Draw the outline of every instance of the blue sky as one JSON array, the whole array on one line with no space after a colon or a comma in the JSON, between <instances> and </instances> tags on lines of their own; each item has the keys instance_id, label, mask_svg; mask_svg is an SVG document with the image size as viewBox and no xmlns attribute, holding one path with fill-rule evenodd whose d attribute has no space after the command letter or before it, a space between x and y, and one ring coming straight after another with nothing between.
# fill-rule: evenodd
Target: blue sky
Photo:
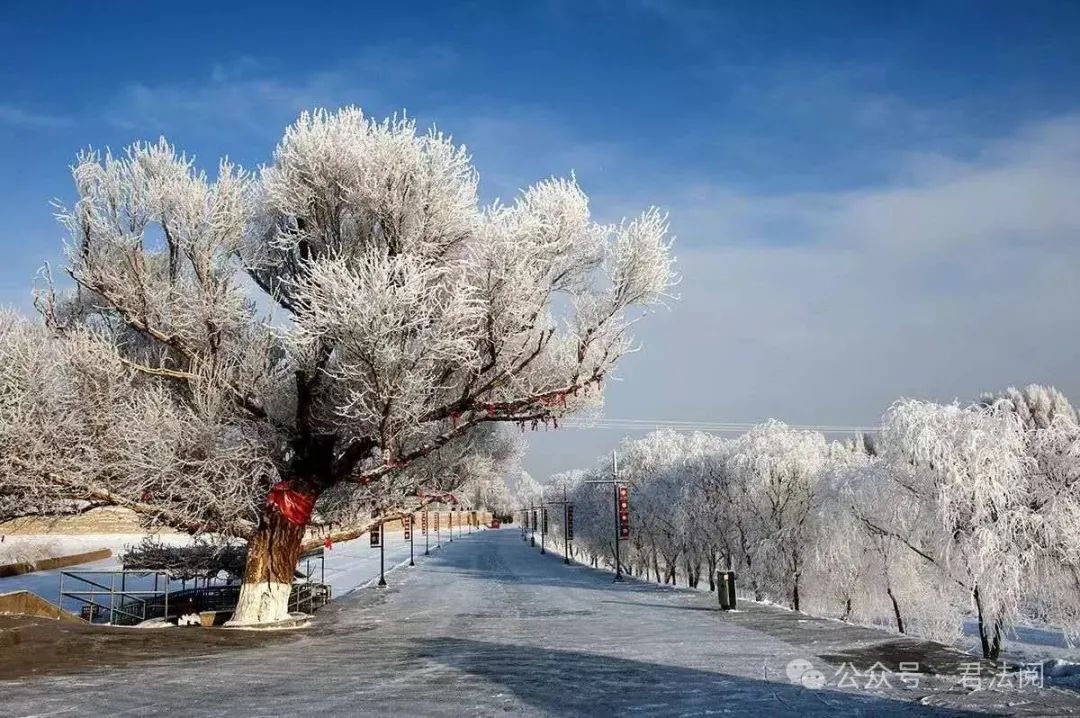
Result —
<instances>
[{"instance_id":1,"label":"blue sky","mask_svg":"<svg viewBox=\"0 0 1080 718\"><path fill-rule=\"evenodd\" d=\"M357 103L376 116L406 109L424 125L436 124L470 146L486 196L506 196L538 178L575 171L601 218L616 218L655 203L670 210L684 276L681 301L642 328L643 351L628 361L608 403L611 416L707 420L755 420L774 415L798 423L872 422L899 395L970 399L980 391L1033 381L1057 384L1080 401L1080 345L1076 333L1077 185L1080 173L1080 2L752 3L741 7L642 0L635 2L342 3L310 11L295 3L8 2L0 6L0 213L0 302L27 308L34 271L46 260L56 261L61 237L48 201L71 196L66 168L79 148L123 145L163 134L211 168L223 153L249 167L266 161L282 128L303 108ZM582 463L619 437L609 431L567 431L536 438L529 468L540 474Z\"/></svg>"}]
</instances>

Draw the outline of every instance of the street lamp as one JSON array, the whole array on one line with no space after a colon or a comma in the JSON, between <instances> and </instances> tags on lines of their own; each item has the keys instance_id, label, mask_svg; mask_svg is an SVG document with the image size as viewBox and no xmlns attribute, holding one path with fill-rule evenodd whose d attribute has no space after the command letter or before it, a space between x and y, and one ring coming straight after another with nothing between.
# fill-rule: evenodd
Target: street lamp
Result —
<instances>
[{"instance_id":1,"label":"street lamp","mask_svg":"<svg viewBox=\"0 0 1080 718\"><path fill-rule=\"evenodd\" d=\"M410 545L410 557L409 566L415 566L414 559L414 513L410 510L408 517L408 522L407 529Z\"/></svg>"},{"instance_id":2,"label":"street lamp","mask_svg":"<svg viewBox=\"0 0 1080 718\"><path fill-rule=\"evenodd\" d=\"M618 479L617 456L613 450L612 459L612 480L589 480L584 483L612 485L613 489L615 516L615 535L614 550L616 570L614 582L623 582L620 557L619 543L622 538L629 538L628 511L628 503L626 499L626 487ZM627 518L626 522L622 521L624 513Z\"/></svg>"},{"instance_id":3,"label":"street lamp","mask_svg":"<svg viewBox=\"0 0 1080 718\"><path fill-rule=\"evenodd\" d=\"M564 514L563 521L563 534L565 555L564 556L564 564L570 564L570 542L572 538L569 528L572 502L567 500L566 488L564 483L563 490L563 498L560 502L559 500L547 502L552 505L562 505Z\"/></svg>"},{"instance_id":4,"label":"street lamp","mask_svg":"<svg viewBox=\"0 0 1080 718\"><path fill-rule=\"evenodd\" d=\"M385 574L385 536L383 520L381 516L378 525L380 556L380 578L378 583L378 587L386 587Z\"/></svg>"},{"instance_id":5,"label":"street lamp","mask_svg":"<svg viewBox=\"0 0 1080 718\"><path fill-rule=\"evenodd\" d=\"M422 521L422 529L425 539L425 556L429 555L429 530L430 526L428 510L425 505Z\"/></svg>"}]
</instances>

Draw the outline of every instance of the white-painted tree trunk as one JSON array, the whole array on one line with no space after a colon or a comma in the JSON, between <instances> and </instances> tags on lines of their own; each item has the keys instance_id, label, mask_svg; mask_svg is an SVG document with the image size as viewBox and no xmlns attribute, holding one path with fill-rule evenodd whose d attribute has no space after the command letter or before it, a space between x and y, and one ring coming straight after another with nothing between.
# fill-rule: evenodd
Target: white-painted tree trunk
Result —
<instances>
[{"instance_id":1,"label":"white-painted tree trunk","mask_svg":"<svg viewBox=\"0 0 1080 718\"><path fill-rule=\"evenodd\" d=\"M252 626L277 622L289 618L288 601L291 590L291 583L263 581L243 584L238 604L231 619L227 625L232 626Z\"/></svg>"},{"instance_id":2,"label":"white-painted tree trunk","mask_svg":"<svg viewBox=\"0 0 1080 718\"><path fill-rule=\"evenodd\" d=\"M300 554L306 526L291 523L275 510L269 508L259 528L248 542L248 552L243 582L238 602L228 626L252 626L269 624L287 619L289 615L288 604L294 572Z\"/></svg>"}]
</instances>

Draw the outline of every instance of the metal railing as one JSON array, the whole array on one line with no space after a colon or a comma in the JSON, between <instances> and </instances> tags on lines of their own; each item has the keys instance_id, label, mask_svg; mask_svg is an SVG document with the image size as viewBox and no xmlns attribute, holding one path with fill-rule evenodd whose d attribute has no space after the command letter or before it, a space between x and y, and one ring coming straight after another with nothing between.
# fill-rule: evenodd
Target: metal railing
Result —
<instances>
[{"instance_id":1,"label":"metal railing","mask_svg":"<svg viewBox=\"0 0 1080 718\"><path fill-rule=\"evenodd\" d=\"M331 600L331 586L320 583L303 583L301 584L293 584L288 605L290 613L294 612L313 613Z\"/></svg>"},{"instance_id":2,"label":"metal railing","mask_svg":"<svg viewBox=\"0 0 1080 718\"><path fill-rule=\"evenodd\" d=\"M169 619L176 615L209 611L232 611L236 606L241 587L239 583L225 583L212 578L196 580L190 588L187 582L172 578L164 571L126 570L60 571L59 604L62 608L66 599L80 603L79 613L87 622L117 625L133 625L155 618ZM331 600L331 587L323 583L314 583L309 581L292 585L288 606L290 612L313 613ZM147 584L153 576L153 588L128 588L129 580ZM306 579L315 572L309 561Z\"/></svg>"},{"instance_id":3,"label":"metal railing","mask_svg":"<svg viewBox=\"0 0 1080 718\"><path fill-rule=\"evenodd\" d=\"M82 570L78 571L60 571L59 605L62 609L65 598L80 602L80 615L92 622L103 614L107 616L107 623L116 624L118 616L124 619L122 623L139 622L154 618L152 607L157 603L143 597L159 598L163 596L162 616L168 615L169 589L170 578L166 572L129 571L123 570ZM145 577L154 575L154 590L128 590L127 581L129 576ZM109 576L109 585L93 580L87 576ZM158 584L163 578L164 592L158 590ZM69 588L65 591L65 579ZM71 589L72 581L77 588ZM118 576L120 585L116 586Z\"/></svg>"}]
</instances>

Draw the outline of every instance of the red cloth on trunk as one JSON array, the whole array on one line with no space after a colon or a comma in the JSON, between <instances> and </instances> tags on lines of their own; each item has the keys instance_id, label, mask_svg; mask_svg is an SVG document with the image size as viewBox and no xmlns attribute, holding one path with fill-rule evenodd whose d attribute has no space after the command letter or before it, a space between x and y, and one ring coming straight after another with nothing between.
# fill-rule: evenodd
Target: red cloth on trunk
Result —
<instances>
[{"instance_id":1,"label":"red cloth on trunk","mask_svg":"<svg viewBox=\"0 0 1080 718\"><path fill-rule=\"evenodd\" d=\"M288 482L278 482L271 489L267 497L267 504L275 507L289 523L300 525L305 525L309 522L314 506L316 497L291 489Z\"/></svg>"}]
</instances>

